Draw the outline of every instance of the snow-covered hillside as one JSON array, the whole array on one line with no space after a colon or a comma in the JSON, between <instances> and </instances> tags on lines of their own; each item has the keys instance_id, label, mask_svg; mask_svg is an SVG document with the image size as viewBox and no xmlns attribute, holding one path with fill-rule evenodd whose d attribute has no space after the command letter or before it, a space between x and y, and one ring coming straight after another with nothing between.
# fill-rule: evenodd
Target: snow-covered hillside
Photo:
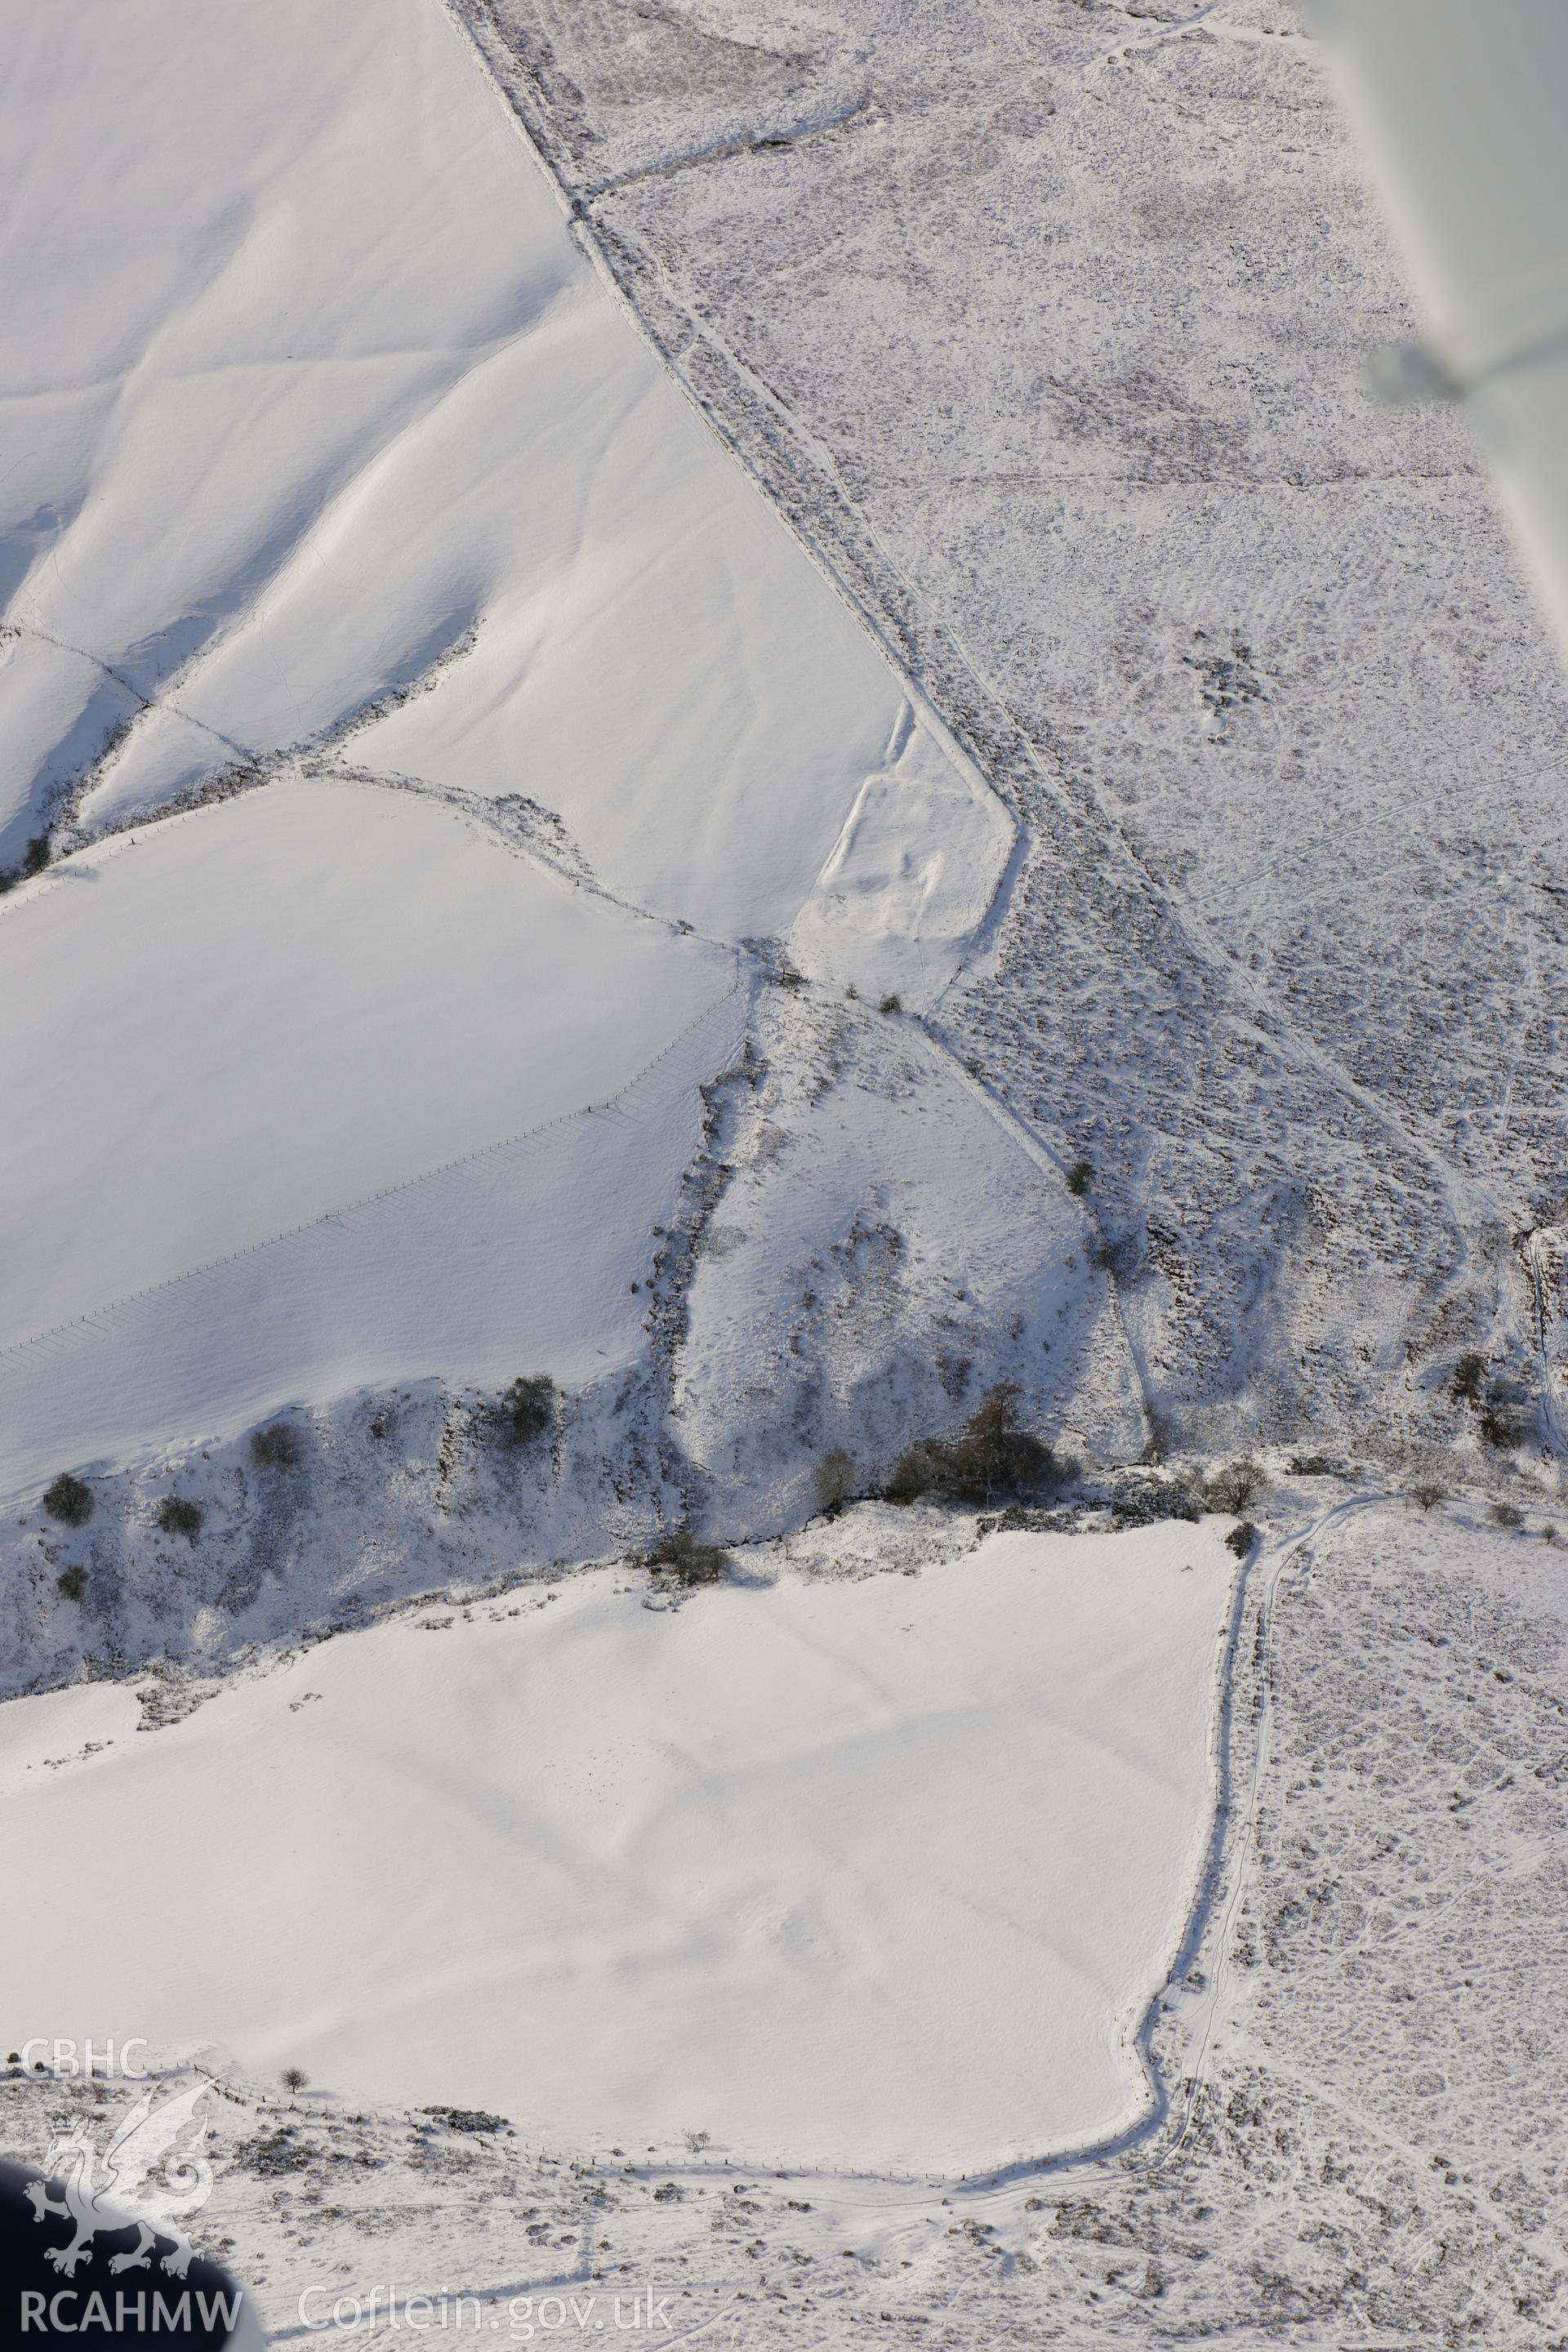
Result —
<instances>
[{"instance_id":1,"label":"snow-covered hillside","mask_svg":"<svg viewBox=\"0 0 1568 2352\"><path fill-rule=\"evenodd\" d=\"M1379 407L1362 387L1367 355L1411 331L1407 301L1310 41L1283 0L1046 0L1046 5L892 8L872 0L767 11L725 0L647 14L616 0L459 0L462 13L682 379L842 579L1005 798L1021 824L1020 871L985 955L941 1007L942 1028L1044 1145L1095 1167L1091 1202L1151 1406L1178 1445L1335 1439L1389 1457L1474 1439L1447 1395L1457 1356L1478 1349L1539 1406L1542 1379L1530 1234L1555 1226L1564 1191L1564 685L1456 413Z\"/></svg>"},{"instance_id":2,"label":"snow-covered hillside","mask_svg":"<svg viewBox=\"0 0 1568 2352\"><path fill-rule=\"evenodd\" d=\"M767 981L930 1003L986 915L1012 842L1009 820L668 379L602 278L458 28L434 5L227 13L188 39L161 0L138 0L103 24L13 27L7 100L27 130L4 293L18 455L4 483L11 569L0 682L14 887L0 932L0 1066L16 1117L5 1149L0 1355L8 1492L232 1433L272 1410L431 1375L494 1390L521 1369L573 1388L653 1360L648 1279L711 1117L700 1090L730 1067ZM1025 1176L1020 1251L1035 1198L1060 1186L974 1096L950 1092L942 1117ZM798 1239L792 1275L871 1212L876 1175L857 1165ZM858 1122L885 1161L900 1147L872 1107ZM1068 1346L1104 1315L1103 1286L1088 1286ZM132 129L116 112L124 87L146 90Z\"/></svg>"}]
</instances>

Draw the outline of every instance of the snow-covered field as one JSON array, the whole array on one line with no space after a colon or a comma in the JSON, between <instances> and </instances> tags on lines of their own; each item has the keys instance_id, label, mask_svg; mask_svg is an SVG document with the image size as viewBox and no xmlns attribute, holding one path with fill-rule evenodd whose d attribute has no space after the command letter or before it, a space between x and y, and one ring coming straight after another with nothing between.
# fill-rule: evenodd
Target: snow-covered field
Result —
<instances>
[{"instance_id":1,"label":"snow-covered field","mask_svg":"<svg viewBox=\"0 0 1568 2352\"><path fill-rule=\"evenodd\" d=\"M286 2094L235 2068L208 2102L218 2178L203 2236L252 2281L282 2338L344 2295L406 2294L478 2294L483 2326L539 2336L541 2297L663 2295L671 2333L705 2325L720 2342L860 2344L889 2326L944 2347L1234 2344L1323 2347L1554 2343L1568 2294L1561 2036L1567 1647L1558 1547L1457 1506L1423 1514L1330 1478L1282 1482L1241 1612L1226 1727L1224 1858L1146 2038L1170 2110L1128 2146L996 2179L756 2166L685 2138L709 2126L690 2114L652 2145L550 2137L521 2105L498 2137L455 2112L450 2084L416 2108ZM42 1747L56 1762L42 1801L64 1821L89 1773L123 1770L118 1747L81 1759L91 1727L145 1748L130 1768L155 1778L174 1734L126 1734L91 1688L5 1708L4 1789L27 1784ZM0 2138L21 2154L41 2155L55 2116L86 2122L99 2141L139 2086L72 2084L0 2069ZM129 1833L145 1870L180 1848L181 1822L136 1818ZM942 1588L930 1574L878 1579L905 1611ZM359 1923L351 1968L374 1969L385 1904ZM408 1633L432 1649L491 1631L479 1609L470 1626ZM207 1717L282 1686L271 1676L212 1702ZM330 1648L288 1672L318 1689ZM869 1588L812 1585L800 1597L852 1599ZM327 1720L328 1696L287 1718ZM571 1593L531 1617L542 1633Z\"/></svg>"},{"instance_id":2,"label":"snow-covered field","mask_svg":"<svg viewBox=\"0 0 1568 2352\"><path fill-rule=\"evenodd\" d=\"M468 1610L411 1617L316 1648L145 1737L124 1684L40 1696L0 1711L13 1942L6 2031L42 2032L65 2014L99 2036L141 2031L164 2048L215 2043L251 2078L295 2063L341 2097L497 2109L571 2145L670 2142L692 2127L740 2159L969 2170L1113 2132L1142 2111L1147 2092L1131 2037L1174 1950L1207 1829L1213 1684L1234 1563L1213 1527L1171 1524L1121 1536L1002 1534L925 1570L831 1580L787 1574L654 1610L613 1570ZM148 1886L144 1828L174 1823L186 1864Z\"/></svg>"},{"instance_id":3,"label":"snow-covered field","mask_svg":"<svg viewBox=\"0 0 1568 2352\"><path fill-rule=\"evenodd\" d=\"M243 1426L283 1402L330 1399L366 1382L442 1372L502 1385L522 1357L578 1382L626 1364L644 1344L632 1283L647 1267L653 1225L671 1213L700 1130L696 1081L732 1045L743 1017L733 956L623 910L485 837L451 807L337 779L288 782L93 845L0 911L0 988L9 1117L0 1148L0 1384L13 1491L58 1465Z\"/></svg>"},{"instance_id":4,"label":"snow-covered field","mask_svg":"<svg viewBox=\"0 0 1568 2352\"><path fill-rule=\"evenodd\" d=\"M6 103L37 130L6 256L8 392L27 422L5 491L15 578L0 720L11 751L16 848L63 782L89 831L140 814L207 778L363 720L355 757L378 772L545 805L610 888L711 929L770 933L792 920L900 718L901 685L689 408L575 247L552 193L442 9L424 3L226 11L194 33L166 0L136 0L110 16L13 27ZM94 710L112 708L97 766L76 783ZM425 677L447 656L427 694L384 712L377 701ZM139 102L116 122L115 94L131 88Z\"/></svg>"},{"instance_id":5,"label":"snow-covered field","mask_svg":"<svg viewBox=\"0 0 1568 2352\"><path fill-rule=\"evenodd\" d=\"M57 883L7 906L0 932L0 998L48 1006L48 1024L16 1024L7 1062L6 1215L0 1341L5 1346L357 1199L621 1093L641 1068L733 988L731 957L619 911L483 839L448 809L350 783L281 784L79 855Z\"/></svg>"}]
</instances>

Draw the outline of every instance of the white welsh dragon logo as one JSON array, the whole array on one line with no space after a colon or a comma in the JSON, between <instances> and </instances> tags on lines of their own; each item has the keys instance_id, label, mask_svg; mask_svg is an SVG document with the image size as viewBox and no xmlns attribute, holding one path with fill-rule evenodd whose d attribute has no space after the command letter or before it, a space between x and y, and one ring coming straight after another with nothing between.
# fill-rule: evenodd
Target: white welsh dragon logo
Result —
<instances>
[{"instance_id":1,"label":"white welsh dragon logo","mask_svg":"<svg viewBox=\"0 0 1568 2352\"><path fill-rule=\"evenodd\" d=\"M39 2222L51 2216L71 2220L76 2234L67 2246L45 2249L47 2261L68 2277L88 2254L93 2236L135 2224L140 2231L136 2247L110 2258L111 2273L148 2266L158 2239L173 2240L172 2250L160 2258L163 2272L184 2278L194 2252L179 2223L205 2205L213 2189L213 2169L201 2151L208 2126L195 2112L207 2085L200 2082L156 2106L153 2089L142 2095L103 2154L102 2177L95 2181L99 2159L85 2121L54 2136L44 2161L47 2174L62 2181L64 2199L51 2196L46 2177L28 2181L25 2189Z\"/></svg>"}]
</instances>

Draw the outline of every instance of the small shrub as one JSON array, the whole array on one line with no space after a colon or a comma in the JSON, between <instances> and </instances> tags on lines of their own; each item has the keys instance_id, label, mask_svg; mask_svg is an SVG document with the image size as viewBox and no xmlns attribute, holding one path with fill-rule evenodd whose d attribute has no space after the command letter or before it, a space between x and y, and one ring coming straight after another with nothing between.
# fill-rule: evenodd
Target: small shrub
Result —
<instances>
[{"instance_id":1,"label":"small shrub","mask_svg":"<svg viewBox=\"0 0 1568 2352\"><path fill-rule=\"evenodd\" d=\"M826 1454L816 1467L815 1482L818 1507L827 1517L837 1516L853 1494L857 1472L853 1456L842 1448L834 1448Z\"/></svg>"},{"instance_id":2,"label":"small shrub","mask_svg":"<svg viewBox=\"0 0 1568 2352\"><path fill-rule=\"evenodd\" d=\"M1242 1518L1228 1531L1224 1539L1226 1546L1238 1559L1245 1559L1257 1540L1258 1530L1252 1522Z\"/></svg>"},{"instance_id":3,"label":"small shrub","mask_svg":"<svg viewBox=\"0 0 1568 2352\"><path fill-rule=\"evenodd\" d=\"M1455 1402L1479 1404L1486 1369L1485 1359L1476 1351L1468 1351L1458 1359L1451 1380L1450 1393Z\"/></svg>"},{"instance_id":4,"label":"small shrub","mask_svg":"<svg viewBox=\"0 0 1568 2352\"><path fill-rule=\"evenodd\" d=\"M1318 1476L1333 1475L1334 1465L1331 1458L1321 1453L1291 1456L1287 1466L1290 1474L1299 1476Z\"/></svg>"},{"instance_id":5,"label":"small shrub","mask_svg":"<svg viewBox=\"0 0 1568 2352\"><path fill-rule=\"evenodd\" d=\"M1211 1510L1243 1515L1266 1489L1267 1478L1259 1465L1249 1458L1244 1457L1215 1472L1205 1483L1203 1492L1204 1504Z\"/></svg>"},{"instance_id":6,"label":"small shrub","mask_svg":"<svg viewBox=\"0 0 1568 2352\"><path fill-rule=\"evenodd\" d=\"M301 1458L302 1449L299 1430L288 1423L279 1422L252 1433L249 1443L250 1460L257 1468L270 1471L290 1471L297 1467Z\"/></svg>"},{"instance_id":7,"label":"small shrub","mask_svg":"<svg viewBox=\"0 0 1568 2352\"><path fill-rule=\"evenodd\" d=\"M1172 1474L1148 1475L1148 1465L1112 1474L1103 1484L1097 1480L1098 1498L1108 1506L1111 1529L1148 1527L1173 1519L1194 1523L1201 1514L1190 1481Z\"/></svg>"},{"instance_id":8,"label":"small shrub","mask_svg":"<svg viewBox=\"0 0 1568 2352\"><path fill-rule=\"evenodd\" d=\"M94 1496L87 1485L71 1474L66 1473L57 1477L42 1496L43 1508L53 1517L63 1524L73 1528L84 1526L91 1518L95 1507Z\"/></svg>"},{"instance_id":9,"label":"small shrub","mask_svg":"<svg viewBox=\"0 0 1568 2352\"><path fill-rule=\"evenodd\" d=\"M1429 1512L1447 1498L1445 1488L1435 1482L1422 1481L1413 1485L1407 1491L1409 1502L1424 1512Z\"/></svg>"},{"instance_id":10,"label":"small shrub","mask_svg":"<svg viewBox=\"0 0 1568 2352\"><path fill-rule=\"evenodd\" d=\"M1508 1501L1497 1501L1491 1507L1491 1518L1498 1527L1509 1529L1518 1529L1524 1525L1524 1514L1519 1507Z\"/></svg>"},{"instance_id":11,"label":"small shrub","mask_svg":"<svg viewBox=\"0 0 1568 2352\"><path fill-rule=\"evenodd\" d=\"M1095 1175L1092 1164L1084 1159L1079 1159L1068 1171L1065 1179L1067 1190L1074 1197L1082 1197L1089 1191Z\"/></svg>"},{"instance_id":12,"label":"small shrub","mask_svg":"<svg viewBox=\"0 0 1568 2352\"><path fill-rule=\"evenodd\" d=\"M307 2087L309 2077L303 2070L296 2066L291 2066L283 2070L280 2079L283 2087L292 2095L298 2095Z\"/></svg>"},{"instance_id":13,"label":"small shrub","mask_svg":"<svg viewBox=\"0 0 1568 2352\"><path fill-rule=\"evenodd\" d=\"M879 1011L883 1014L895 1015L902 1013L901 998L895 992L889 992L879 1001Z\"/></svg>"},{"instance_id":14,"label":"small shrub","mask_svg":"<svg viewBox=\"0 0 1568 2352\"><path fill-rule=\"evenodd\" d=\"M722 1548L699 1540L687 1521L667 1532L643 1557L642 1564L655 1576L668 1576L687 1589L723 1581L730 1566L729 1555Z\"/></svg>"},{"instance_id":15,"label":"small shrub","mask_svg":"<svg viewBox=\"0 0 1568 2352\"><path fill-rule=\"evenodd\" d=\"M689 2130L684 2135L685 2144L689 2153L695 2157L710 2144L710 2134L704 2130Z\"/></svg>"},{"instance_id":16,"label":"small shrub","mask_svg":"<svg viewBox=\"0 0 1568 2352\"><path fill-rule=\"evenodd\" d=\"M157 1514L157 1526L165 1534L184 1536L192 1544L200 1534L205 1514L200 1505L185 1497L172 1495L163 1498Z\"/></svg>"},{"instance_id":17,"label":"small shrub","mask_svg":"<svg viewBox=\"0 0 1568 2352\"><path fill-rule=\"evenodd\" d=\"M309 2147L296 2146L293 2137L294 2126L282 2124L269 2133L263 2131L253 2140L240 2142L235 2148L235 2158L242 2167L265 2178L279 2178L310 2169L314 2153Z\"/></svg>"},{"instance_id":18,"label":"small shrub","mask_svg":"<svg viewBox=\"0 0 1568 2352\"><path fill-rule=\"evenodd\" d=\"M508 1432L514 1444L532 1444L551 1430L556 1418L556 1386L552 1377L546 1373L515 1379L504 1394L503 1406Z\"/></svg>"},{"instance_id":19,"label":"small shrub","mask_svg":"<svg viewBox=\"0 0 1568 2352\"><path fill-rule=\"evenodd\" d=\"M429 2105L420 2111L442 2123L451 2131L474 2135L497 2133L511 2129L506 2117L487 2111L469 2109L448 2105Z\"/></svg>"},{"instance_id":20,"label":"small shrub","mask_svg":"<svg viewBox=\"0 0 1568 2352\"><path fill-rule=\"evenodd\" d=\"M73 1564L62 1570L57 1579L57 1588L64 1598L79 1604L85 1596L88 1580L85 1570L81 1566Z\"/></svg>"}]
</instances>

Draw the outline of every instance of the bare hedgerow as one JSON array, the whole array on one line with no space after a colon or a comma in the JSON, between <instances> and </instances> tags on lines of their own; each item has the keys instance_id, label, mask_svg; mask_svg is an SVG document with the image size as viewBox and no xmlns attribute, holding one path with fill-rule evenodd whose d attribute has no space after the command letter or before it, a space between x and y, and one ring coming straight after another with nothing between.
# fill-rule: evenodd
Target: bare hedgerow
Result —
<instances>
[{"instance_id":1,"label":"bare hedgerow","mask_svg":"<svg viewBox=\"0 0 1568 2352\"><path fill-rule=\"evenodd\" d=\"M64 1473L56 1478L42 1496L43 1508L53 1517L63 1524L73 1528L86 1525L93 1515L95 1500L91 1491L84 1482L68 1473Z\"/></svg>"},{"instance_id":2,"label":"bare hedgerow","mask_svg":"<svg viewBox=\"0 0 1568 2352\"><path fill-rule=\"evenodd\" d=\"M686 1589L722 1581L730 1570L730 1557L722 1548L698 1539L688 1521L667 1531L643 1557L641 1563L655 1578L669 1578Z\"/></svg>"},{"instance_id":3,"label":"bare hedgerow","mask_svg":"<svg viewBox=\"0 0 1568 2352\"><path fill-rule=\"evenodd\" d=\"M251 1462L257 1468L273 1471L291 1471L299 1465L302 1456L302 1446L299 1431L290 1423L279 1422L252 1433L248 1448Z\"/></svg>"}]
</instances>

